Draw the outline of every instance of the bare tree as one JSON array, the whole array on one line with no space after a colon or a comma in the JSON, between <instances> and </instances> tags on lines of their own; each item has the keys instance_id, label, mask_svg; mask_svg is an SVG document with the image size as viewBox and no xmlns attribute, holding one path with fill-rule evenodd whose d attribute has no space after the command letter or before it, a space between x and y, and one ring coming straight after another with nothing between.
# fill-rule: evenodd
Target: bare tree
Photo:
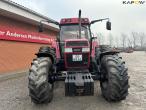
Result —
<instances>
[{"instance_id":1,"label":"bare tree","mask_svg":"<svg viewBox=\"0 0 146 110\"><path fill-rule=\"evenodd\" d=\"M124 49L126 45L126 41L127 35L123 33L121 35L122 46L123 48Z\"/></svg>"},{"instance_id":2,"label":"bare tree","mask_svg":"<svg viewBox=\"0 0 146 110\"><path fill-rule=\"evenodd\" d=\"M117 49L119 46L119 38L117 37L115 37L115 41Z\"/></svg>"},{"instance_id":3,"label":"bare tree","mask_svg":"<svg viewBox=\"0 0 146 110\"><path fill-rule=\"evenodd\" d=\"M99 44L101 44L101 38L100 33L96 33L96 36Z\"/></svg>"},{"instance_id":4,"label":"bare tree","mask_svg":"<svg viewBox=\"0 0 146 110\"><path fill-rule=\"evenodd\" d=\"M132 41L129 37L128 40L128 47L132 48Z\"/></svg>"},{"instance_id":5,"label":"bare tree","mask_svg":"<svg viewBox=\"0 0 146 110\"><path fill-rule=\"evenodd\" d=\"M96 33L96 36L98 41L100 45L103 44L104 44L104 35L101 33Z\"/></svg>"},{"instance_id":6,"label":"bare tree","mask_svg":"<svg viewBox=\"0 0 146 110\"><path fill-rule=\"evenodd\" d=\"M144 33L140 33L139 38L140 36L140 44L142 50L144 42L145 34Z\"/></svg>"},{"instance_id":7,"label":"bare tree","mask_svg":"<svg viewBox=\"0 0 146 110\"><path fill-rule=\"evenodd\" d=\"M138 34L139 33L135 32L130 33L132 34L133 40L133 48L135 48L137 44L137 38Z\"/></svg>"}]
</instances>

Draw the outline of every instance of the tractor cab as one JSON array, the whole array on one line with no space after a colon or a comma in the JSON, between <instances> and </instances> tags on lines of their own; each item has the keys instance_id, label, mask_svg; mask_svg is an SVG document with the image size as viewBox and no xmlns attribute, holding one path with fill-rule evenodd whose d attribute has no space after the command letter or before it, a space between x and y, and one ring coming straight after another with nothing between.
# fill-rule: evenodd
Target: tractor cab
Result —
<instances>
[{"instance_id":1,"label":"tractor cab","mask_svg":"<svg viewBox=\"0 0 146 110\"><path fill-rule=\"evenodd\" d=\"M81 21L81 29L80 29L79 24L79 18L69 18L65 19L61 19L60 24L60 39L62 42L67 39L90 39L89 23L89 19L87 18L82 18ZM80 30L81 30L81 32L79 31Z\"/></svg>"},{"instance_id":2,"label":"tractor cab","mask_svg":"<svg viewBox=\"0 0 146 110\"><path fill-rule=\"evenodd\" d=\"M88 47L88 54L90 50L89 43L90 36L89 25L89 19L87 18L80 18L82 19L76 18L63 18L65 19L61 19L60 24L60 39L59 37L61 49L61 55L65 62L66 69L67 68L72 68L74 64L74 67L78 67L83 66L78 64L81 64L84 59L82 55L82 51L83 47ZM76 61L71 61L68 59L73 59L70 57L72 56ZM78 51L77 53L79 54L74 54L77 50ZM81 25L79 25L80 19L81 21ZM69 60L71 64L71 62L72 62L71 66L70 67ZM86 66L86 68L88 64L88 60L87 62ZM87 58L85 59L90 59L86 56ZM68 51L70 52L72 53L68 53ZM84 66L85 68L85 65Z\"/></svg>"}]
</instances>

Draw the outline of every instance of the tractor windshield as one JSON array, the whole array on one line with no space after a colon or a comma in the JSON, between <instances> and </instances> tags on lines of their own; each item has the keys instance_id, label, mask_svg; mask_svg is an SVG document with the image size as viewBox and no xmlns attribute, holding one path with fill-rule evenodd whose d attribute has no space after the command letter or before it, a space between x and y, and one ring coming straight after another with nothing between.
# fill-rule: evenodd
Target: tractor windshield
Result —
<instances>
[{"instance_id":1,"label":"tractor windshield","mask_svg":"<svg viewBox=\"0 0 146 110\"><path fill-rule=\"evenodd\" d=\"M63 25L65 26L61 26L60 37L61 37L61 41L64 41L66 39L78 39L79 37L79 26L77 25ZM89 30L87 25L83 25L81 28L81 38L84 38L89 39L90 38L89 35L90 35Z\"/></svg>"}]
</instances>

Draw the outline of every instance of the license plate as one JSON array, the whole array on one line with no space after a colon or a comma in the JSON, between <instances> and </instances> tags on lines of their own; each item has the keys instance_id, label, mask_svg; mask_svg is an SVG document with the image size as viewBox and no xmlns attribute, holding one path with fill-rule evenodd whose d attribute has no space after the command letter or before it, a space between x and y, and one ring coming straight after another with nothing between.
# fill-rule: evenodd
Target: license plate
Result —
<instances>
[{"instance_id":1,"label":"license plate","mask_svg":"<svg viewBox=\"0 0 146 110\"><path fill-rule=\"evenodd\" d=\"M82 55L72 55L72 61L82 61Z\"/></svg>"}]
</instances>

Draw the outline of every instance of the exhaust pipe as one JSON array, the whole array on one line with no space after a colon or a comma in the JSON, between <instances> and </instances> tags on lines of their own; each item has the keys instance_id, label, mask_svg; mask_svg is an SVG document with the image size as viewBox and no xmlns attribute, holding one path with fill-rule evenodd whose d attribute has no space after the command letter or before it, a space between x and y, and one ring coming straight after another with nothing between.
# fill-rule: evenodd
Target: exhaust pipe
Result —
<instances>
[{"instance_id":1,"label":"exhaust pipe","mask_svg":"<svg viewBox=\"0 0 146 110\"><path fill-rule=\"evenodd\" d=\"M81 8L79 11L79 18L78 16L79 24L79 39L81 39Z\"/></svg>"}]
</instances>

